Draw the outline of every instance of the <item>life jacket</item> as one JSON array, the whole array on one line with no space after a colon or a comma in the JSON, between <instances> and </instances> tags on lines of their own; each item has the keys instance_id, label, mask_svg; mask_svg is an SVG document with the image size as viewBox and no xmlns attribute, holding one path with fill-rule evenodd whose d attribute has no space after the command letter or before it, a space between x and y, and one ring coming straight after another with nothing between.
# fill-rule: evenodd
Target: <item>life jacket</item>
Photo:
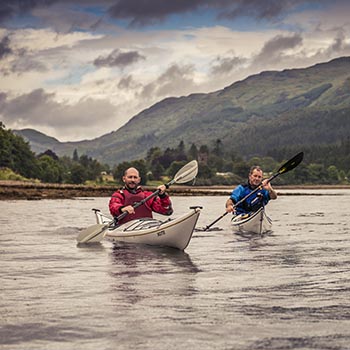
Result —
<instances>
[{"instance_id":1,"label":"life jacket","mask_svg":"<svg viewBox=\"0 0 350 350\"><path fill-rule=\"evenodd\" d=\"M264 189L259 189L258 191L250 195L244 202L237 206L236 210L237 214L253 212L257 211L258 209L267 204L268 200L267 201L264 195L265 194L266 196L266 190ZM243 184L242 187L243 187L243 191L241 193L241 198L243 198L249 194L253 191L249 184Z\"/></svg>"},{"instance_id":2,"label":"life jacket","mask_svg":"<svg viewBox=\"0 0 350 350\"><path fill-rule=\"evenodd\" d=\"M149 206L147 202L142 205L136 208L135 209L135 214L129 214L124 218L118 221L118 225L135 219L144 218L152 218L152 210ZM132 205L137 202L139 202L145 198L147 198L145 194L141 189L136 191L137 192L133 193L125 189L118 191L123 195L124 199L124 206Z\"/></svg>"}]
</instances>

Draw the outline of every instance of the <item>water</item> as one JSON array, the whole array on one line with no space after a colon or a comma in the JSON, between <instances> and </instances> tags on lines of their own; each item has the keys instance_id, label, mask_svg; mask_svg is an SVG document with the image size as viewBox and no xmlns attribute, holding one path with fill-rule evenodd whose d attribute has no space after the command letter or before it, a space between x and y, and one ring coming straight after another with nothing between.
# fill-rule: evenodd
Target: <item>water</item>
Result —
<instances>
[{"instance_id":1,"label":"water","mask_svg":"<svg viewBox=\"0 0 350 350\"><path fill-rule=\"evenodd\" d=\"M229 216L225 217L214 226L223 229L209 232L196 232L185 252L169 249L125 245L115 247L107 241L89 247L76 247L75 239L80 229L95 223L91 208L98 208L107 213L108 198L28 201L0 201L0 254L1 297L0 350L59 349L235 349L239 350L326 349L350 349L350 210L350 190L321 192L314 191L305 195L285 195L269 204L268 213L273 220L273 233L262 237L244 237L232 234L229 228ZM172 197L176 216L186 212L191 204L204 206L197 227L204 227L223 214L226 197L208 197Z\"/></svg>"}]
</instances>

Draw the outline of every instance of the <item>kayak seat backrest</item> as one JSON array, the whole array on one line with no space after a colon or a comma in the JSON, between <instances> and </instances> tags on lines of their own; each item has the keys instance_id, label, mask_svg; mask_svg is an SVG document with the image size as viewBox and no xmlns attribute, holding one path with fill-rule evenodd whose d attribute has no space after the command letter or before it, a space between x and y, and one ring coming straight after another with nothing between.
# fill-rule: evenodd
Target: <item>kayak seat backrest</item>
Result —
<instances>
[{"instance_id":1,"label":"kayak seat backrest","mask_svg":"<svg viewBox=\"0 0 350 350\"><path fill-rule=\"evenodd\" d=\"M123 231L132 231L148 229L153 228L157 228L164 222L155 219L147 218L142 218L134 221L129 222L123 225L124 226L126 226Z\"/></svg>"}]
</instances>

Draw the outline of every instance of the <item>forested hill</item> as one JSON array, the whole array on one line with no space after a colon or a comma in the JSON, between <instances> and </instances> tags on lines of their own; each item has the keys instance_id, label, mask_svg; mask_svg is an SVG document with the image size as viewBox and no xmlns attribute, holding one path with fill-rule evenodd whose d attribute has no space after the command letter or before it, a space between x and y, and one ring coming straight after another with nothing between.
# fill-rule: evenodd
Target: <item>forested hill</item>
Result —
<instances>
[{"instance_id":1,"label":"forested hill","mask_svg":"<svg viewBox=\"0 0 350 350\"><path fill-rule=\"evenodd\" d=\"M54 139L45 144L59 155L65 154L72 155L74 149L78 150L79 154L86 154L103 162L114 164L124 161L144 157L149 149L156 146L162 148L175 147L182 139L187 146L194 143L198 146L205 145L212 146L219 138L225 148L238 152L245 156L265 156L273 150L289 147L300 149L311 146L331 145L347 139L350 133L350 57L344 57L303 69L292 69L280 71L266 71L235 83L219 91L206 94L194 94L184 97L168 98L139 113L120 129L90 141L59 143ZM28 132L24 135L30 142L35 152L39 146L37 139L35 145Z\"/></svg>"}]
</instances>

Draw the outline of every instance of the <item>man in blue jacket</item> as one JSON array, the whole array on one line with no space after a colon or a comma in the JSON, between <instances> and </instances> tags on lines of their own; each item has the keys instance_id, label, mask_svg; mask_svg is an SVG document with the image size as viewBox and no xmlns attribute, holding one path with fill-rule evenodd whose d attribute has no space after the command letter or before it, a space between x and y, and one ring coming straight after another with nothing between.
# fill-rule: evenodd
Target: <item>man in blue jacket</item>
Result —
<instances>
[{"instance_id":1,"label":"man in blue jacket","mask_svg":"<svg viewBox=\"0 0 350 350\"><path fill-rule=\"evenodd\" d=\"M268 203L270 199L277 199L277 194L267 179L263 180L263 173L262 169L258 166L252 166L249 172L248 178L248 182L242 185L238 185L232 192L229 198L226 202L226 211L230 213L230 212L234 212L237 214L243 214L253 212L257 210ZM233 206L245 197L250 193L257 189L259 187L261 188L251 195L242 203L235 207Z\"/></svg>"}]
</instances>

